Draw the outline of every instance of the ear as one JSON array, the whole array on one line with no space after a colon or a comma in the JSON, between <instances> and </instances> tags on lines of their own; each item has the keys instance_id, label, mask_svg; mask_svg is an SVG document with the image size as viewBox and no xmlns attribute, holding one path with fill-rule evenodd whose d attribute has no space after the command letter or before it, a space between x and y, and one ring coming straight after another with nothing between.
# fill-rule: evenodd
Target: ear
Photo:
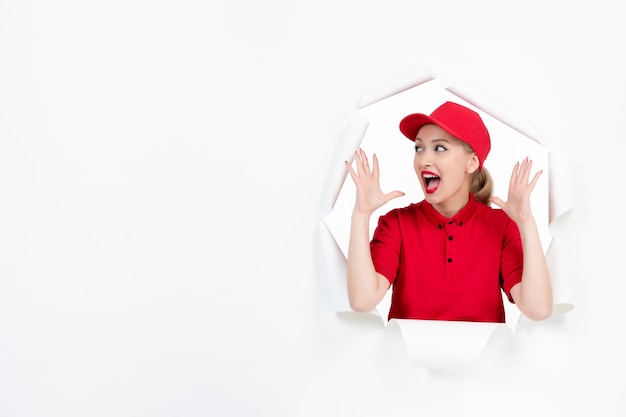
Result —
<instances>
[{"instance_id":1,"label":"ear","mask_svg":"<svg viewBox=\"0 0 626 417\"><path fill-rule=\"evenodd\" d=\"M480 162L476 153L472 153L472 155L468 162L466 169L467 174L472 174L476 171L477 171L480 166Z\"/></svg>"}]
</instances>

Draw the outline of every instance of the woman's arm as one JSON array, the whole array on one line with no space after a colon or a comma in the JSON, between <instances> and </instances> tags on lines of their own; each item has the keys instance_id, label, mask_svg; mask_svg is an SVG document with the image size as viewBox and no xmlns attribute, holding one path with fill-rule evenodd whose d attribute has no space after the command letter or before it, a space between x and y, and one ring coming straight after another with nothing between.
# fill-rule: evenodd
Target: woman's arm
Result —
<instances>
[{"instance_id":1,"label":"woman's arm","mask_svg":"<svg viewBox=\"0 0 626 417\"><path fill-rule=\"evenodd\" d=\"M376 272L372 260L369 241L369 217L371 216L353 212L351 219L351 224L347 264L347 280L349 301L352 310L359 312L364 312L372 310L383 298L389 287L389 281L382 275Z\"/></svg>"},{"instance_id":2,"label":"woman's arm","mask_svg":"<svg viewBox=\"0 0 626 417\"><path fill-rule=\"evenodd\" d=\"M347 286L350 305L354 311L363 312L372 310L383 298L389 287L389 281L382 275L376 272L373 264L370 250L369 227L369 220L374 211L392 199L405 194L397 190L386 194L381 191L379 183L379 170L377 156L373 155L373 166L371 170L364 150L359 150L355 155L356 172L347 161L346 165L350 175L355 183L357 190L355 205L352 213L347 265Z\"/></svg>"},{"instance_id":3,"label":"woman's arm","mask_svg":"<svg viewBox=\"0 0 626 417\"><path fill-rule=\"evenodd\" d=\"M522 242L523 254L523 266L522 281L511 288L511 295L516 304L523 314L529 318L535 320L542 320L547 318L551 315L553 303L552 294L552 289L548 270L544 254L539 237L536 224L534 220L518 225Z\"/></svg>"},{"instance_id":4,"label":"woman's arm","mask_svg":"<svg viewBox=\"0 0 626 417\"><path fill-rule=\"evenodd\" d=\"M547 265L535 220L532 214L530 206L530 195L542 172L537 172L529 183L530 173L533 163L526 158L521 164L517 163L514 167L509 186L508 202L504 202L496 196L491 201L501 207L518 226L522 243L523 255L523 266L522 281L511 288L511 296L521 312L529 318L535 320L542 320L551 316L553 303L552 288Z\"/></svg>"}]
</instances>

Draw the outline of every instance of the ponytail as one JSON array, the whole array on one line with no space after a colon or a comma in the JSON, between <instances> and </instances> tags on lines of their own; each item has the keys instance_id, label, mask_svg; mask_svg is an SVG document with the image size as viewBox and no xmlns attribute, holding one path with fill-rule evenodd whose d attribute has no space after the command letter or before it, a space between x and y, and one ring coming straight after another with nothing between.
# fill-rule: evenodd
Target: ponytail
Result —
<instances>
[{"instance_id":1,"label":"ponytail","mask_svg":"<svg viewBox=\"0 0 626 417\"><path fill-rule=\"evenodd\" d=\"M490 174L484 166L480 172L478 170L473 173L471 177L470 184L470 190L474 196L477 201L486 205L490 207L490 199L492 196L494 187L492 178Z\"/></svg>"},{"instance_id":2,"label":"ponytail","mask_svg":"<svg viewBox=\"0 0 626 417\"><path fill-rule=\"evenodd\" d=\"M477 201L490 207L491 203L490 199L493 195L494 187L493 180L488 170L483 166L481 171L477 170L472 173L470 179L470 191L474 196ZM459 141L468 152L475 153L472 147L466 142L459 140Z\"/></svg>"}]
</instances>

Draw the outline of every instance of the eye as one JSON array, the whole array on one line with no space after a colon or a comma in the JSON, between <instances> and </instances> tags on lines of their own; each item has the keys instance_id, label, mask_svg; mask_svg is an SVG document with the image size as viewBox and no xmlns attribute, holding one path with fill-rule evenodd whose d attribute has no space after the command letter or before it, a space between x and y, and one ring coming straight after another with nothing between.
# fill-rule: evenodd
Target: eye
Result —
<instances>
[{"instance_id":1,"label":"eye","mask_svg":"<svg viewBox=\"0 0 626 417\"><path fill-rule=\"evenodd\" d=\"M445 147L441 145L437 145L435 148L435 151L438 152L443 152L447 150L447 148L445 148Z\"/></svg>"},{"instance_id":2,"label":"eye","mask_svg":"<svg viewBox=\"0 0 626 417\"><path fill-rule=\"evenodd\" d=\"M424 151L422 150L424 149L420 146L415 146L415 151L416 153Z\"/></svg>"}]
</instances>

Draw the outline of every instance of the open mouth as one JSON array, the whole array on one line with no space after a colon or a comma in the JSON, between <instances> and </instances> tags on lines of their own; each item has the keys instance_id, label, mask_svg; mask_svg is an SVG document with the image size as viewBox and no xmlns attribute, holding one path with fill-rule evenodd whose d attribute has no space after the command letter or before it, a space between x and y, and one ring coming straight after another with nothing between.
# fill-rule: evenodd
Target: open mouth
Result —
<instances>
[{"instance_id":1,"label":"open mouth","mask_svg":"<svg viewBox=\"0 0 626 417\"><path fill-rule=\"evenodd\" d=\"M436 191L440 184L440 177L432 172L428 172L424 171L423 173L422 171L422 176L424 183L425 187L425 191L428 193L432 193Z\"/></svg>"}]
</instances>

